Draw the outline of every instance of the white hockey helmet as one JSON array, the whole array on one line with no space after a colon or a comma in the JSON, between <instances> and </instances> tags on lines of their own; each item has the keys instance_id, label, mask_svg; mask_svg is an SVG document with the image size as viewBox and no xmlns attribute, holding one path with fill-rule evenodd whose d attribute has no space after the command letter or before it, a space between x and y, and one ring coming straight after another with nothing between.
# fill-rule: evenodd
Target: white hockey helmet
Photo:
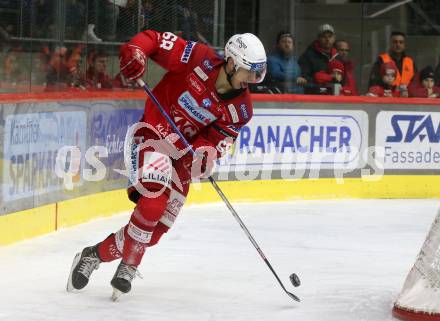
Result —
<instances>
[{"instance_id":1,"label":"white hockey helmet","mask_svg":"<svg viewBox=\"0 0 440 321\"><path fill-rule=\"evenodd\" d=\"M227 61L229 57L233 59L235 70L242 67L243 69L256 72L256 78L255 83L259 83L263 81L266 73L267 61L265 50L261 41L254 34L248 33L238 34L231 37L227 42L225 46L225 60Z\"/></svg>"}]
</instances>

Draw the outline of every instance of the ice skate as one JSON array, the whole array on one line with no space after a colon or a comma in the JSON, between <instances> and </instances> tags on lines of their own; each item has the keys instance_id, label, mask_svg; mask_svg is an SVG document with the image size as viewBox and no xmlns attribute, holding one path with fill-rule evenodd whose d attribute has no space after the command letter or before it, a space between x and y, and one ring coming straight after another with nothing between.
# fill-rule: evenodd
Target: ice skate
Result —
<instances>
[{"instance_id":1,"label":"ice skate","mask_svg":"<svg viewBox=\"0 0 440 321\"><path fill-rule=\"evenodd\" d=\"M131 289L131 282L136 277L137 267L128 265L121 261L111 281L111 284L113 288L112 300L115 301L123 294L128 293Z\"/></svg>"},{"instance_id":2,"label":"ice skate","mask_svg":"<svg viewBox=\"0 0 440 321\"><path fill-rule=\"evenodd\" d=\"M83 288L87 285L93 270L98 269L99 265L101 262L98 255L97 250L98 245L94 245L96 246L87 247L82 250L82 252L77 253L74 258L69 276L67 286L67 291L70 292L74 290L79 290Z\"/></svg>"}]
</instances>

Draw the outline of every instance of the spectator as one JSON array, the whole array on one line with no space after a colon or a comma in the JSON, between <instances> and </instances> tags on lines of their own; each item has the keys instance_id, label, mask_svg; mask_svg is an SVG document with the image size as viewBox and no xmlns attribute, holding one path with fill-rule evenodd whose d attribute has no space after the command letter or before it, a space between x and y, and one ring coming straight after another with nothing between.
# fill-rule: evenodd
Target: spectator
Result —
<instances>
[{"instance_id":1,"label":"spectator","mask_svg":"<svg viewBox=\"0 0 440 321\"><path fill-rule=\"evenodd\" d=\"M66 84L62 80L66 78L67 72L67 67L65 63L65 56L67 52L67 47L57 47L51 54L48 66L46 80L47 78L47 91L55 91L61 89L66 89Z\"/></svg>"},{"instance_id":2,"label":"spectator","mask_svg":"<svg viewBox=\"0 0 440 321\"><path fill-rule=\"evenodd\" d=\"M65 6L66 6L65 10L66 14L65 22L66 26L65 33L65 38L71 40L76 40L81 38L82 34L82 29L77 27L86 25L86 5L79 0L66 0Z\"/></svg>"},{"instance_id":3,"label":"spectator","mask_svg":"<svg viewBox=\"0 0 440 321\"><path fill-rule=\"evenodd\" d=\"M349 43L345 40L337 40L335 43L335 47L344 65L344 77L345 81L344 90L346 94L358 96L359 95L354 74L354 69L355 67L353 61L349 57L350 48Z\"/></svg>"},{"instance_id":4,"label":"spectator","mask_svg":"<svg viewBox=\"0 0 440 321\"><path fill-rule=\"evenodd\" d=\"M83 48L83 44L70 51L65 47L57 47L51 55L48 67L47 80L47 84L46 91L67 91L85 90L85 77L81 71L81 53Z\"/></svg>"},{"instance_id":5,"label":"spectator","mask_svg":"<svg viewBox=\"0 0 440 321\"><path fill-rule=\"evenodd\" d=\"M124 42L128 41L133 35L139 32L141 26L139 24L140 20L140 16L139 7L136 1L129 0L126 6L120 8L119 16L117 23L117 40Z\"/></svg>"},{"instance_id":6,"label":"spectator","mask_svg":"<svg viewBox=\"0 0 440 321\"><path fill-rule=\"evenodd\" d=\"M420 85L416 87L410 88L410 97L431 98L438 98L440 95L440 88L435 85L435 75L434 70L432 66L428 66L421 70L420 75L420 81L421 81Z\"/></svg>"},{"instance_id":7,"label":"spectator","mask_svg":"<svg viewBox=\"0 0 440 321\"><path fill-rule=\"evenodd\" d=\"M396 79L398 71L397 67L393 61L392 61L381 64L380 70L380 74L381 78L379 83L370 87L368 91L367 96L378 97L399 97L400 93L397 86L394 83Z\"/></svg>"},{"instance_id":8,"label":"spectator","mask_svg":"<svg viewBox=\"0 0 440 321\"><path fill-rule=\"evenodd\" d=\"M93 50L89 53L88 60L88 64L89 66L86 72L86 82L87 88L92 89L111 89L113 81L111 77L107 74L106 67L107 69L108 56L105 52L101 51L97 52Z\"/></svg>"},{"instance_id":9,"label":"spectator","mask_svg":"<svg viewBox=\"0 0 440 321\"><path fill-rule=\"evenodd\" d=\"M10 40L11 35L10 37L10 35L5 28L1 25L0 26L0 43L7 42L11 41Z\"/></svg>"},{"instance_id":10,"label":"spectator","mask_svg":"<svg viewBox=\"0 0 440 321\"><path fill-rule=\"evenodd\" d=\"M18 36L20 31L19 17L21 4L19 1L9 0L2 0L0 3L0 25L2 37L7 39L5 40L9 40L11 36Z\"/></svg>"},{"instance_id":11,"label":"spectator","mask_svg":"<svg viewBox=\"0 0 440 321\"><path fill-rule=\"evenodd\" d=\"M301 76L301 69L294 54L294 38L289 32L282 31L277 35L276 42L276 52L268 57L268 82L278 87L283 93L300 94L304 94L304 86L307 82L307 80Z\"/></svg>"},{"instance_id":12,"label":"spectator","mask_svg":"<svg viewBox=\"0 0 440 321\"><path fill-rule=\"evenodd\" d=\"M315 79L314 79L317 84L321 85L320 89L322 94L339 95L343 94L342 89L344 81L344 66L342 62L334 59L329 62L327 72L322 71L315 74Z\"/></svg>"},{"instance_id":13,"label":"spectator","mask_svg":"<svg viewBox=\"0 0 440 321\"><path fill-rule=\"evenodd\" d=\"M132 36L143 30L150 29L149 25L150 26L155 24L151 21L157 18L152 16L154 16L154 8L153 4L151 0L141 0L139 4L138 1L132 0L128 0L126 7L120 7L120 11L119 18L117 22L117 40L125 42L130 40Z\"/></svg>"},{"instance_id":14,"label":"spectator","mask_svg":"<svg viewBox=\"0 0 440 321\"><path fill-rule=\"evenodd\" d=\"M57 29L55 26L55 22L57 9L57 5L56 1L44 0L33 0L23 2L23 13L25 16L23 17L24 21L29 21L30 23L24 25L24 35L29 37L50 39L56 37Z\"/></svg>"},{"instance_id":15,"label":"spectator","mask_svg":"<svg viewBox=\"0 0 440 321\"><path fill-rule=\"evenodd\" d=\"M439 60L434 72L435 80L435 84L438 86L440 86L440 58L439 56Z\"/></svg>"},{"instance_id":16,"label":"spectator","mask_svg":"<svg viewBox=\"0 0 440 321\"><path fill-rule=\"evenodd\" d=\"M36 91L40 91L44 90L47 84L46 78L48 70L48 66L50 59L50 53L49 49L47 45L42 45L42 46L32 59L30 77L32 89L31 87L32 92Z\"/></svg>"},{"instance_id":17,"label":"spectator","mask_svg":"<svg viewBox=\"0 0 440 321\"><path fill-rule=\"evenodd\" d=\"M88 4L89 18L86 33L86 37L94 42L109 41L116 41L116 30L120 9L126 7L128 2L134 0L87 0Z\"/></svg>"},{"instance_id":18,"label":"spectator","mask_svg":"<svg viewBox=\"0 0 440 321\"><path fill-rule=\"evenodd\" d=\"M144 29L150 29L152 28L151 24L151 20L153 19L155 9L153 4L152 1L153 0L143 0L142 3L142 13L143 15L142 20L142 25Z\"/></svg>"},{"instance_id":19,"label":"spectator","mask_svg":"<svg viewBox=\"0 0 440 321\"><path fill-rule=\"evenodd\" d=\"M302 70L302 74L307 81L307 85L304 92L310 94L319 93L319 85L314 81L316 72L326 72L329 61L336 59L340 59L336 50L333 46L335 42L335 32L333 27L328 24L324 24L319 27L317 39L311 44L299 59L299 64Z\"/></svg>"},{"instance_id":20,"label":"spectator","mask_svg":"<svg viewBox=\"0 0 440 321\"><path fill-rule=\"evenodd\" d=\"M403 97L408 97L408 91L407 89L414 78L416 71L415 63L413 59L405 54L406 40L405 34L401 32L392 32L390 39L390 47L388 53L384 53L379 56L374 65L371 72L369 86L371 87L380 83L381 79L380 73L382 64L392 61L396 64L397 70L396 78L393 85L400 87L401 95Z\"/></svg>"},{"instance_id":21,"label":"spectator","mask_svg":"<svg viewBox=\"0 0 440 321\"><path fill-rule=\"evenodd\" d=\"M199 35L202 35L202 37L206 37L205 40L207 44L212 43L213 39L213 35L212 30L214 30L214 8L215 6L209 4L209 2L204 5L204 6L203 10L200 10L199 19L198 29Z\"/></svg>"},{"instance_id":22,"label":"spectator","mask_svg":"<svg viewBox=\"0 0 440 321\"><path fill-rule=\"evenodd\" d=\"M68 58L66 61L67 70L66 81L67 84L70 89L79 90L85 90L86 83L84 74L81 70L82 58L82 52L85 47L84 43L75 47L74 49L69 52Z\"/></svg>"},{"instance_id":23,"label":"spectator","mask_svg":"<svg viewBox=\"0 0 440 321\"><path fill-rule=\"evenodd\" d=\"M28 76L28 67L24 60L19 58L23 57L22 55L22 48L19 44L18 46L12 48L8 51L3 59L3 74L2 79L11 89L15 88L19 85L23 85L29 81Z\"/></svg>"},{"instance_id":24,"label":"spectator","mask_svg":"<svg viewBox=\"0 0 440 321\"><path fill-rule=\"evenodd\" d=\"M319 89L319 94L336 95L344 95L348 96L352 95L352 91L346 87L345 74L345 68L343 63L339 60L333 59L328 64L326 71L322 71L315 73L314 81Z\"/></svg>"},{"instance_id":25,"label":"spectator","mask_svg":"<svg viewBox=\"0 0 440 321\"><path fill-rule=\"evenodd\" d=\"M180 36L186 40L197 41L202 42L200 43L208 44L207 39L200 33L199 28L199 20L197 12L193 11L194 5L192 0L183 0L179 1L175 8L177 16L177 26L179 30L176 31L176 35Z\"/></svg>"}]
</instances>

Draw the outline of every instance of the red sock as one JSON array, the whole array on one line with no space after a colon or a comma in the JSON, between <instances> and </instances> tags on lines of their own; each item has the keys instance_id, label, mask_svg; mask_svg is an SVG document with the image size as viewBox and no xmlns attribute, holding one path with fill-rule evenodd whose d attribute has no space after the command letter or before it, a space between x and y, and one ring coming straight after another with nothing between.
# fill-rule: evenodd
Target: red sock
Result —
<instances>
[{"instance_id":1,"label":"red sock","mask_svg":"<svg viewBox=\"0 0 440 321\"><path fill-rule=\"evenodd\" d=\"M122 227L117 233L113 233L98 245L98 254L100 258L103 262L110 262L114 260L118 259L122 257L122 253L125 235L126 227Z\"/></svg>"},{"instance_id":2,"label":"red sock","mask_svg":"<svg viewBox=\"0 0 440 321\"><path fill-rule=\"evenodd\" d=\"M164 212L167 205L168 197L166 194L162 194L156 198L151 198L141 197L138 202L134 210L129 223L125 231L124 236L125 237L122 258L123 262L129 265L137 266L140 264L146 248L153 238L153 233L160 219Z\"/></svg>"}]
</instances>

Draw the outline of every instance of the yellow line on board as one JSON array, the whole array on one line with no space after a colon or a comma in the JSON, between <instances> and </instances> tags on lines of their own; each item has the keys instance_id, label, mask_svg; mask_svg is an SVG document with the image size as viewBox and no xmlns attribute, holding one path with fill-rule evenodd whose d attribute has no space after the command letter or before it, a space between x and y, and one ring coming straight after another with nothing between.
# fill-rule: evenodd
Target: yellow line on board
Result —
<instances>
[{"instance_id":1,"label":"yellow line on board","mask_svg":"<svg viewBox=\"0 0 440 321\"><path fill-rule=\"evenodd\" d=\"M99 193L80 197L64 201L58 202L58 227L68 227L83 223L98 217L107 217L119 212L126 211L134 207L134 203L128 200L126 190L118 190Z\"/></svg>"},{"instance_id":2,"label":"yellow line on board","mask_svg":"<svg viewBox=\"0 0 440 321\"><path fill-rule=\"evenodd\" d=\"M347 178L339 181L333 178L307 179L297 180L265 180L243 181L231 181L219 182L220 186L230 201L247 202L259 202L322 199L359 198L363 199L390 198L440 198L440 176L386 176L380 177L370 176L364 179L356 178ZM208 182L200 184L193 184L186 204L196 204L222 201L215 191Z\"/></svg>"},{"instance_id":3,"label":"yellow line on board","mask_svg":"<svg viewBox=\"0 0 440 321\"><path fill-rule=\"evenodd\" d=\"M52 204L43 206L10 214L0 216L0 245L6 245L11 243L49 233L55 231L55 204Z\"/></svg>"}]
</instances>

